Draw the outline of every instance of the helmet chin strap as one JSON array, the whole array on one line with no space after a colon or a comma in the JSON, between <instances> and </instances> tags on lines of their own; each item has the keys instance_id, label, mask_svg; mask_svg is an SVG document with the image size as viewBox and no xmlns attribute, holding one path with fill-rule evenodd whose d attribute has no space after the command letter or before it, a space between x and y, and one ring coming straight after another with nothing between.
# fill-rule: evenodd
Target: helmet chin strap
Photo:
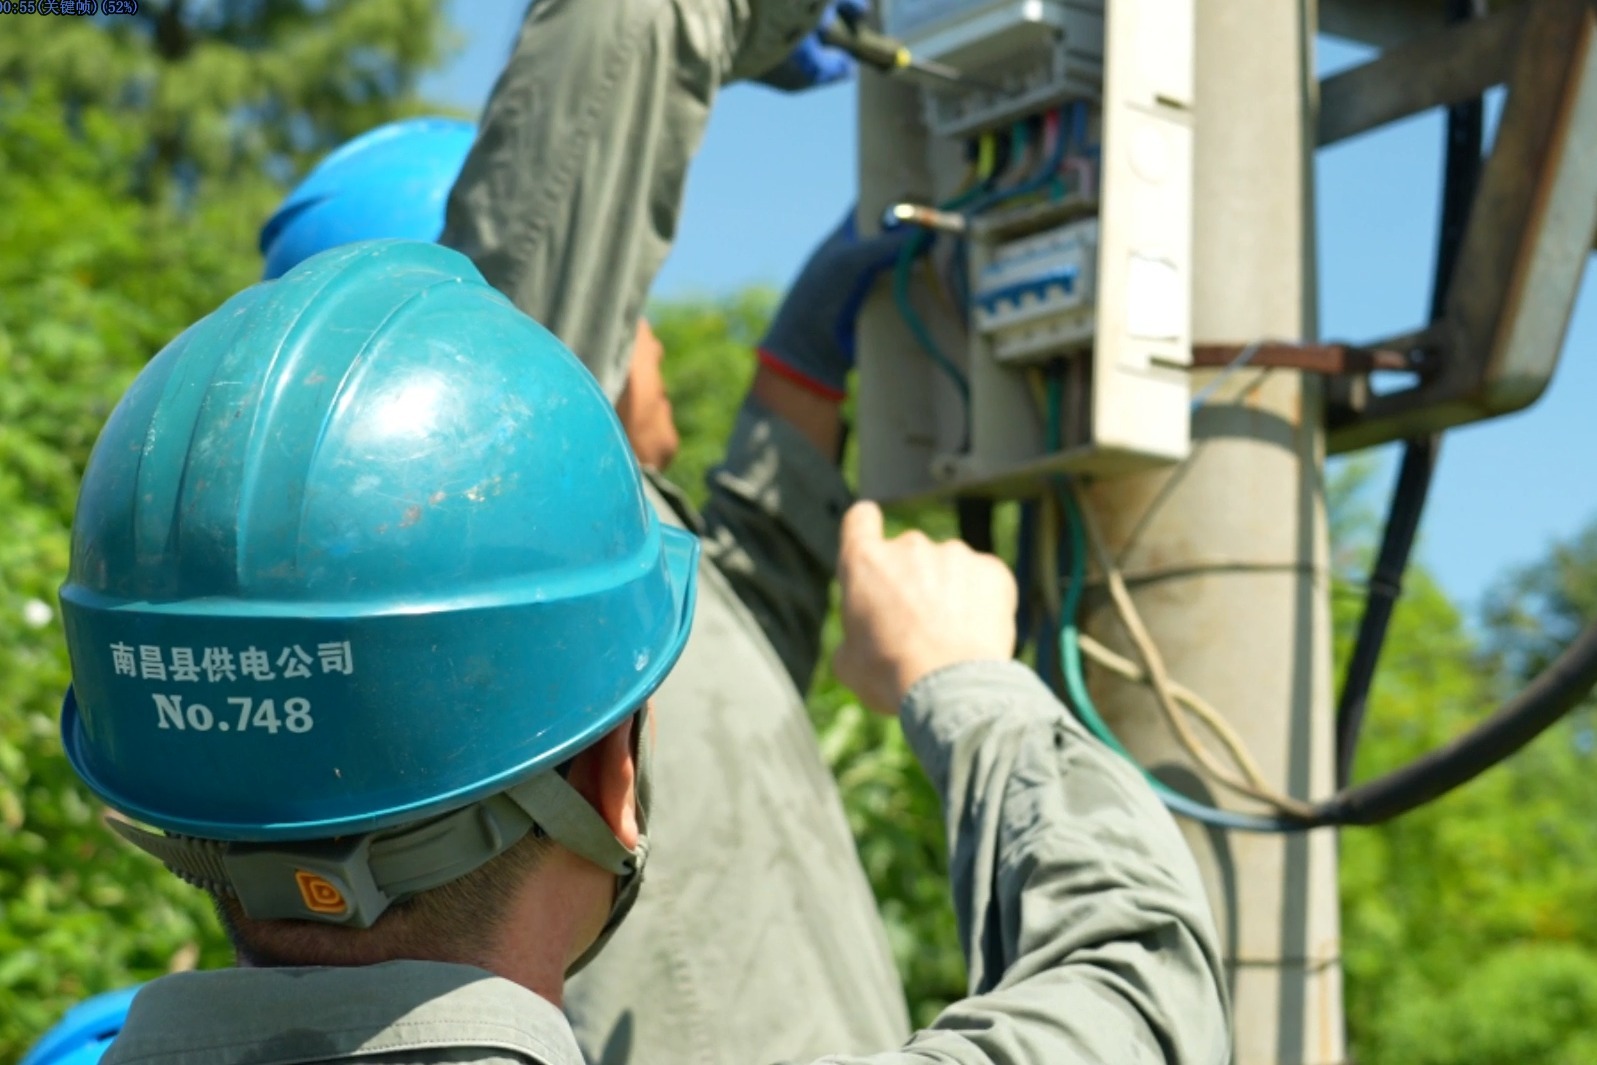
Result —
<instances>
[{"instance_id":1,"label":"helmet chin strap","mask_svg":"<svg viewBox=\"0 0 1597 1065\"><path fill-rule=\"evenodd\" d=\"M555 770L546 771L479 802L422 823L394 830L321 841L269 844L227 842L158 834L114 818L110 825L122 837L157 858L180 878L215 893L237 898L246 915L257 920L295 919L367 929L395 902L454 880L484 865L535 829L620 879L609 918L597 941L573 964L572 973L592 959L635 901L647 855L647 835L649 743L644 710L637 712L633 724L640 835L636 848L625 848L591 804Z\"/></svg>"},{"instance_id":2,"label":"helmet chin strap","mask_svg":"<svg viewBox=\"0 0 1597 1065\"><path fill-rule=\"evenodd\" d=\"M649 815L652 808L652 759L653 737L648 725L649 712L646 705L633 718L632 748L635 762L635 789L638 824L638 840L630 855L629 867L618 874L617 889L607 921L593 944L573 962L566 972L567 977L574 975L592 961L613 936L635 904L642 886L649 849L648 834ZM610 841L620 846L611 834Z\"/></svg>"}]
</instances>

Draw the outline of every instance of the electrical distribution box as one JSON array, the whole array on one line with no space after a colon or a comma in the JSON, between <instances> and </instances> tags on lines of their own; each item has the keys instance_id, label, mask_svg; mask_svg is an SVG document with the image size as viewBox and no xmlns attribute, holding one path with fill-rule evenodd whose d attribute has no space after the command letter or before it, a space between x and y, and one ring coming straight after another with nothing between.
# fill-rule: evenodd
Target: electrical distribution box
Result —
<instances>
[{"instance_id":1,"label":"electrical distribution box","mask_svg":"<svg viewBox=\"0 0 1597 1065\"><path fill-rule=\"evenodd\" d=\"M1178 461L1188 452L1192 195L1193 0L887 0L879 11L882 27L920 57L944 63L967 75L970 85L929 89L878 75L860 82L860 225L874 230L886 210L913 205L942 211L918 216L943 228L929 257L897 272L869 301L861 318L857 423L863 493L885 499L957 494L1031 495L1056 472L1110 475Z\"/></svg>"}]
</instances>

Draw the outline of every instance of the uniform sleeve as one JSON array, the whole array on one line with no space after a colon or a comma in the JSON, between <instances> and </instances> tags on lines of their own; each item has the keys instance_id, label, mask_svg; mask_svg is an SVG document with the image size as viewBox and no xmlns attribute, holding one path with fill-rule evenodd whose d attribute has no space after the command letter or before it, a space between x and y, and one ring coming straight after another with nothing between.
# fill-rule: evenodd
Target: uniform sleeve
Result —
<instances>
[{"instance_id":1,"label":"uniform sleeve","mask_svg":"<svg viewBox=\"0 0 1597 1065\"><path fill-rule=\"evenodd\" d=\"M484 110L476 143L451 194L442 242L468 255L492 285L563 340L593 371L613 399L623 384L635 327L648 291L674 238L688 164L697 149L716 93L728 81L757 75L776 65L820 17L820 0L532 0L513 52Z\"/></svg>"},{"instance_id":2,"label":"uniform sleeve","mask_svg":"<svg viewBox=\"0 0 1597 1065\"><path fill-rule=\"evenodd\" d=\"M750 396L740 409L724 460L707 475L708 498L695 524L706 555L726 578L772 644L799 692L807 690L820 653L821 629L829 607L830 584L836 569L841 518L853 499L839 470L783 419L769 413Z\"/></svg>"},{"instance_id":3,"label":"uniform sleeve","mask_svg":"<svg viewBox=\"0 0 1597 1065\"><path fill-rule=\"evenodd\" d=\"M919 682L900 711L907 737L943 799L948 832L953 895L970 974L969 997L952 1005L900 1050L870 1056L825 1058L830 1065L992 1065L1029 1062L1069 1065L1111 1062L1222 1065L1230 1056L1224 978L1213 926L1194 862L1173 822L1134 768L1087 735L1031 672L1017 663L986 663L953 666Z\"/></svg>"}]
</instances>

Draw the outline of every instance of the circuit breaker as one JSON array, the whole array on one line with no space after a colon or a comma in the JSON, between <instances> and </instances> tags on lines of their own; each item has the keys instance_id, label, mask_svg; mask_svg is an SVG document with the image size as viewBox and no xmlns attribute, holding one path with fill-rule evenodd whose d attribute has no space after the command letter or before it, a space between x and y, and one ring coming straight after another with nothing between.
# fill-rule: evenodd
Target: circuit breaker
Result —
<instances>
[{"instance_id":1,"label":"circuit breaker","mask_svg":"<svg viewBox=\"0 0 1597 1065\"><path fill-rule=\"evenodd\" d=\"M936 88L868 75L860 80L860 225L869 230L889 211L928 226L929 254L900 264L862 314L857 422L863 492L882 499L958 494L1030 495L1053 472L1083 472L1103 477L1178 461L1189 451L1193 0L886 0L878 13L883 28L919 55L964 72L968 85Z\"/></svg>"},{"instance_id":2,"label":"circuit breaker","mask_svg":"<svg viewBox=\"0 0 1597 1065\"><path fill-rule=\"evenodd\" d=\"M977 273L971 308L976 331L983 337L994 359L1006 363L1042 361L1090 349L1095 335L1097 219L1089 218L996 246Z\"/></svg>"}]
</instances>

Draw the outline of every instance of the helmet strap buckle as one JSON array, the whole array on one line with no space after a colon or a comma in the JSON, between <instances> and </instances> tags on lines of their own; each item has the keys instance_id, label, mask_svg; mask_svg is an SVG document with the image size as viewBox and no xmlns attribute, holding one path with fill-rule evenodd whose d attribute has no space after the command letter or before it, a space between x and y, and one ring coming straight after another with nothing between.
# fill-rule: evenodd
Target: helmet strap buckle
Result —
<instances>
[{"instance_id":1,"label":"helmet strap buckle","mask_svg":"<svg viewBox=\"0 0 1597 1065\"><path fill-rule=\"evenodd\" d=\"M259 919L302 919L368 929L396 899L379 887L372 868L370 852L373 836L365 835L309 843L297 842L289 850L266 844L234 844L226 849L223 859L231 884L246 915Z\"/></svg>"}]
</instances>

